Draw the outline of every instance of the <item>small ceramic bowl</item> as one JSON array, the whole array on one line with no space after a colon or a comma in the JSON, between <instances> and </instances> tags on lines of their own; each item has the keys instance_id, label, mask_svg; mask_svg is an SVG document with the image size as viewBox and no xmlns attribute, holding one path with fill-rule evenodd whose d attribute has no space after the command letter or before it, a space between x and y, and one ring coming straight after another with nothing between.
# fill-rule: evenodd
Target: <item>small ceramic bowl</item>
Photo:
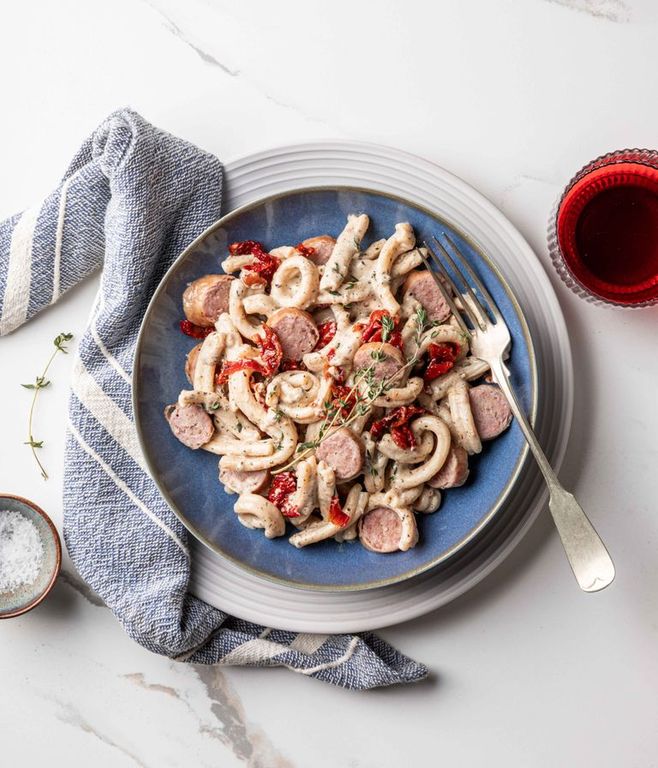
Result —
<instances>
[{"instance_id":1,"label":"small ceramic bowl","mask_svg":"<svg viewBox=\"0 0 658 768\"><path fill-rule=\"evenodd\" d=\"M50 518L36 505L28 500L21 497L6 494L0 496L0 510L9 510L19 512L33 522L39 533L43 546L44 554L39 574L32 584L22 586L10 591L0 592L0 619L11 618L26 613L40 603L52 589L60 571L61 563L61 544L58 532Z\"/></svg>"}]
</instances>

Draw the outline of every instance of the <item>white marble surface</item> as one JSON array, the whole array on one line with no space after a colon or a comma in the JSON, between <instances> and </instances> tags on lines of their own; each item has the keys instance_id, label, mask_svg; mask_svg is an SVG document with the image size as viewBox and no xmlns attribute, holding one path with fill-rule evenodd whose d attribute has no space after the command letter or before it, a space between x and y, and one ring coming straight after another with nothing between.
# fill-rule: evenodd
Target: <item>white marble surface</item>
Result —
<instances>
[{"instance_id":1,"label":"white marble surface","mask_svg":"<svg viewBox=\"0 0 658 768\"><path fill-rule=\"evenodd\" d=\"M430 665L434 677L419 686L361 694L335 690L287 671L196 668L153 656L129 641L110 613L71 576L62 577L49 600L29 615L0 624L0 723L2 764L26 766L226 766L360 768L407 765L643 767L658 766L658 584L655 433L658 426L656 336L658 309L624 313L590 307L556 285L574 343L577 388L574 432L562 478L574 488L613 553L619 574L613 587L597 596L579 593L546 515L507 562L471 593L437 613L381 633L400 648ZM43 2L5 5L0 34L3 109L0 124L0 217L20 209L53 186L83 137L112 109L128 103L157 124L227 159L280 143L338 136L387 143L432 158L482 190L512 219L547 264L544 233L548 212L560 187L581 164L610 148L657 145L658 9L652 0L460 0L363 3L230 2L226 0ZM32 497L59 523L68 357L58 359L39 407L35 433L47 443L42 454L52 479L42 482L24 445L28 397L18 383L33 379L57 331L82 332L95 288L93 279L0 344L0 395L6 404L0 441L0 489Z\"/></svg>"}]
</instances>

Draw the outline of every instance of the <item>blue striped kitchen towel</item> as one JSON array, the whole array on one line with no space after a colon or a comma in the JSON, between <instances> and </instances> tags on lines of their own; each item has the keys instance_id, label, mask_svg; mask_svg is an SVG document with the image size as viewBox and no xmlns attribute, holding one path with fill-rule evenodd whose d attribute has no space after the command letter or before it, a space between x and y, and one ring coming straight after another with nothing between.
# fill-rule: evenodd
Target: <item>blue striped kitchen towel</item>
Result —
<instances>
[{"instance_id":1,"label":"blue striped kitchen towel","mask_svg":"<svg viewBox=\"0 0 658 768\"><path fill-rule=\"evenodd\" d=\"M373 634L322 636L273 630L231 617L189 594L190 560L186 530L166 504L146 470L137 441L131 403L131 375L133 354L140 323L152 293L176 256L221 213L222 167L218 159L179 139L157 129L129 109L114 112L81 147L56 190L36 206L0 223L0 335L8 334L90 274L102 267L100 288L88 326L78 346L70 396L64 484L64 535L74 566L113 611L129 635L148 650L179 660L208 664L279 666L346 688L361 689L415 681L427 676L427 668L404 656Z\"/></svg>"}]
</instances>

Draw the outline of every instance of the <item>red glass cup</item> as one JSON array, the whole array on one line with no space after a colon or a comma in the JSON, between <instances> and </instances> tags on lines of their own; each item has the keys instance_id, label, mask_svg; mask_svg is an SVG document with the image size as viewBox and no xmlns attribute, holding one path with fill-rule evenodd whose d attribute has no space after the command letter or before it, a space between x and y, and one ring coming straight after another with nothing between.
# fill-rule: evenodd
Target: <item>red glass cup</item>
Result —
<instances>
[{"instance_id":1,"label":"red glass cup","mask_svg":"<svg viewBox=\"0 0 658 768\"><path fill-rule=\"evenodd\" d=\"M652 150L628 149L606 154L582 168L569 183L555 207L549 223L548 244L552 260L563 281L577 294L589 301L624 307L643 307L658 303L658 152Z\"/></svg>"}]
</instances>

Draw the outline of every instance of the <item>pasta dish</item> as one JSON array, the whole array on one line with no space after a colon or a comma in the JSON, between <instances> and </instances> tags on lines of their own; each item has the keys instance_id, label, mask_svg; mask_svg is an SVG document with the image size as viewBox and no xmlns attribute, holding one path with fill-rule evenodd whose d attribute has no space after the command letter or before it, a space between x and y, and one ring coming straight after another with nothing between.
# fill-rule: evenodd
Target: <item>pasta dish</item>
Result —
<instances>
[{"instance_id":1,"label":"pasta dish","mask_svg":"<svg viewBox=\"0 0 658 768\"><path fill-rule=\"evenodd\" d=\"M356 540L375 553L406 551L418 542L418 516L438 511L443 491L463 485L469 476L469 458L509 426L512 415L503 394L487 379L488 365L470 354L468 327L450 308L467 299L449 294L424 265L424 247L418 247L411 224L397 223L391 237L364 245L370 217L351 214L338 238L321 235L267 251L261 243L249 240L230 244L221 274L204 275L188 285L183 295L183 332L200 340L186 358L185 371L190 384L164 412L173 433L186 447L219 455L218 477L227 492L238 496L233 507L240 523L271 538L285 535L290 523L290 543L299 548L332 538L339 542Z\"/></svg>"}]
</instances>

